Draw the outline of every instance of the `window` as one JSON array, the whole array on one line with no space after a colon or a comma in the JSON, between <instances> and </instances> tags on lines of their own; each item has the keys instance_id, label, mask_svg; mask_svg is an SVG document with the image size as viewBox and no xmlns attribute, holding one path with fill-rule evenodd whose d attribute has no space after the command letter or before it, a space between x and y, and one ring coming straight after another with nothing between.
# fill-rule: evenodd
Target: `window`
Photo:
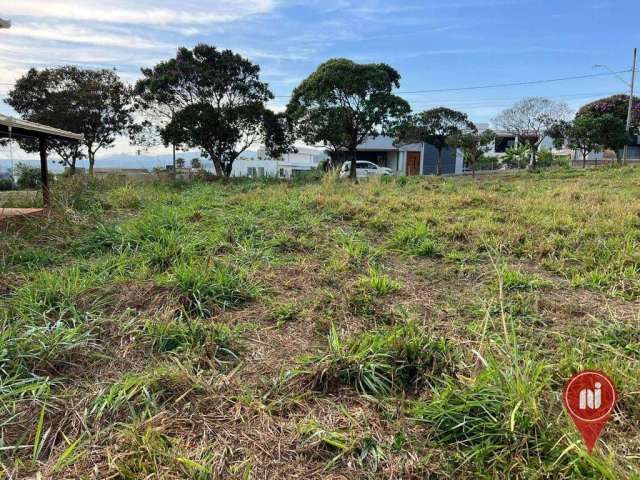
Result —
<instances>
[{"instance_id":1,"label":"window","mask_svg":"<svg viewBox=\"0 0 640 480\"><path fill-rule=\"evenodd\" d=\"M255 167L248 167L247 170L247 176L251 177L255 177L257 176L257 172Z\"/></svg>"},{"instance_id":2,"label":"window","mask_svg":"<svg viewBox=\"0 0 640 480\"><path fill-rule=\"evenodd\" d=\"M356 168L359 169L365 169L369 168L369 162L360 162L360 161L356 163Z\"/></svg>"},{"instance_id":3,"label":"window","mask_svg":"<svg viewBox=\"0 0 640 480\"><path fill-rule=\"evenodd\" d=\"M263 177L264 175L264 167L258 167L257 172L257 176L259 177Z\"/></svg>"}]
</instances>

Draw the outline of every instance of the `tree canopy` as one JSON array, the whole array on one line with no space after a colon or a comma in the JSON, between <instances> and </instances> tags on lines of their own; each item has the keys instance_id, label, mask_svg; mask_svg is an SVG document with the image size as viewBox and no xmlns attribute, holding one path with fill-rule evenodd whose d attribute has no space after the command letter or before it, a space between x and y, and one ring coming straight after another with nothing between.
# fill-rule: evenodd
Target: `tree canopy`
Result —
<instances>
[{"instance_id":1,"label":"tree canopy","mask_svg":"<svg viewBox=\"0 0 640 480\"><path fill-rule=\"evenodd\" d=\"M400 86L400 74L387 64L359 64L347 59L331 59L321 65L295 89L287 108L287 115L293 122L295 134L309 144L323 144L330 152L347 151L351 153L351 178L356 181L356 170L355 166L357 147L370 137L374 137L386 131L392 120L407 114L410 110L408 103L403 99L393 94L393 89Z\"/></svg>"},{"instance_id":2,"label":"tree canopy","mask_svg":"<svg viewBox=\"0 0 640 480\"><path fill-rule=\"evenodd\" d=\"M629 95L619 94L599 99L589 103L580 108L577 113L577 117L586 115L594 117L599 117L608 114L613 115L622 121L626 124L628 113L629 99ZM631 126L637 130L640 126L640 98L634 97Z\"/></svg>"},{"instance_id":3,"label":"tree canopy","mask_svg":"<svg viewBox=\"0 0 640 480\"><path fill-rule=\"evenodd\" d=\"M542 97L531 97L519 101L511 107L502 111L493 121L495 125L519 137L520 141L527 143L532 147L532 156L531 163L535 166L537 150L551 128L559 122L569 118L570 110L566 103L558 102Z\"/></svg>"},{"instance_id":4,"label":"tree canopy","mask_svg":"<svg viewBox=\"0 0 640 480\"><path fill-rule=\"evenodd\" d=\"M81 132L83 128L83 120L79 109L75 108L74 100L70 95L70 87L75 85L77 79L75 69L64 67L59 68L38 70L32 68L22 77L18 80L5 101L25 119L31 121L48 125L74 132ZM71 172L75 171L76 161L84 157L82 145L77 142L67 142L51 139L48 143L48 150L53 151L60 156L62 164L70 168ZM20 146L26 151L31 153L39 151L39 145L37 141L30 139L18 139Z\"/></svg>"},{"instance_id":5,"label":"tree canopy","mask_svg":"<svg viewBox=\"0 0 640 480\"><path fill-rule=\"evenodd\" d=\"M466 132L477 131L476 126L469 120L467 114L444 107L439 107L415 114L407 116L394 127L394 135L397 143L403 145L415 143L427 143L432 145L438 150L437 167L437 175L442 174L442 151L447 145L447 138Z\"/></svg>"},{"instance_id":6,"label":"tree canopy","mask_svg":"<svg viewBox=\"0 0 640 480\"><path fill-rule=\"evenodd\" d=\"M290 140L277 116L266 108L266 103L274 97L267 84L259 79L260 67L230 50L219 50L213 46L200 44L192 49L180 48L175 58L155 67L161 74L152 80L162 92L162 101L178 108L172 112L172 118L160 131L165 144L171 143L191 148L199 148L203 154L212 160L217 174L227 176L231 174L233 162L247 149L261 140L265 141L268 148L278 152L291 146L283 144Z\"/></svg>"},{"instance_id":7,"label":"tree canopy","mask_svg":"<svg viewBox=\"0 0 640 480\"><path fill-rule=\"evenodd\" d=\"M479 134L476 130L452 135L447 138L447 144L454 148L459 148L463 149L465 161L471 166L473 178L475 178L475 174L476 166L488 151L495 140L495 132L488 129Z\"/></svg>"},{"instance_id":8,"label":"tree canopy","mask_svg":"<svg viewBox=\"0 0 640 480\"><path fill-rule=\"evenodd\" d=\"M71 65L41 70L32 69L17 81L6 102L26 119L83 134L84 138L83 144L89 159L90 171L94 171L95 155L98 150L111 147L115 141L117 136L125 132L132 123L130 90L120 79L115 71L106 69L98 70L82 69ZM52 142L52 148L62 157L64 162L73 169L76 161L83 154L78 147L65 145L61 142Z\"/></svg>"},{"instance_id":9,"label":"tree canopy","mask_svg":"<svg viewBox=\"0 0 640 480\"><path fill-rule=\"evenodd\" d=\"M600 131L602 127L601 117L586 115L576 116L574 122L569 122L563 121L551 128L550 133L556 144L566 142L569 148L580 151L583 158L583 167L586 167L586 159L590 152L596 152L602 150L602 146L600 143Z\"/></svg>"}]
</instances>

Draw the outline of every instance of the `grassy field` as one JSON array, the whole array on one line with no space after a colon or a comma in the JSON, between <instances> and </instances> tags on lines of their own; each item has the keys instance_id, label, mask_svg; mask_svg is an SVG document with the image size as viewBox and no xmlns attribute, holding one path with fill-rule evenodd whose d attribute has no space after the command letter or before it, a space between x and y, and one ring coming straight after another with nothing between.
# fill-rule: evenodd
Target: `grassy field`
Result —
<instances>
[{"instance_id":1,"label":"grassy field","mask_svg":"<svg viewBox=\"0 0 640 480\"><path fill-rule=\"evenodd\" d=\"M566 170L480 178L406 178L374 180L355 186L332 177L290 184L247 180L227 183L127 185L70 178L53 189L57 209L47 218L8 225L0 234L0 478L204 479L537 478L640 478L640 168L591 171ZM618 387L620 402L591 457L561 405L562 384L575 372L588 366L608 372Z\"/></svg>"}]
</instances>

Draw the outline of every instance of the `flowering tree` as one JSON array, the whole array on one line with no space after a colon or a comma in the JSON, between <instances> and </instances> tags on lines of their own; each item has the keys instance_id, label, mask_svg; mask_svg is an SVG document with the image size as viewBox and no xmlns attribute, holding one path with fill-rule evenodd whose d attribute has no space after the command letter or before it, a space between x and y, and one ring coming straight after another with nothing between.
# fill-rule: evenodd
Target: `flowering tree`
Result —
<instances>
[{"instance_id":1,"label":"flowering tree","mask_svg":"<svg viewBox=\"0 0 640 480\"><path fill-rule=\"evenodd\" d=\"M628 113L629 95L620 94L600 99L585 105L578 110L577 116L589 115L595 117L611 114L615 116L626 123ZM640 98L634 97L631 122L632 129L637 130L640 126Z\"/></svg>"}]
</instances>

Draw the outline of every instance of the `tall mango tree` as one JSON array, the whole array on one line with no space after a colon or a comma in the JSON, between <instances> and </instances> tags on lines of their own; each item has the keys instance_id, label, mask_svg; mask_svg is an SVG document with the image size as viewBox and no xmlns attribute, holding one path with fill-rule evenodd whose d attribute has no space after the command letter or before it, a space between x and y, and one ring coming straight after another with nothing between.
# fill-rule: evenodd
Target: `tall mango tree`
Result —
<instances>
[{"instance_id":1,"label":"tall mango tree","mask_svg":"<svg viewBox=\"0 0 640 480\"><path fill-rule=\"evenodd\" d=\"M359 64L347 59L341 58L330 60L322 64L295 89L286 110L287 116L291 119L296 136L313 145L323 145L331 152L348 151L351 162L350 178L357 183L356 169L357 149L367 138L375 137L387 131L393 120L406 115L410 110L408 103L392 92L400 86L400 74L387 64Z\"/></svg>"}]
</instances>

